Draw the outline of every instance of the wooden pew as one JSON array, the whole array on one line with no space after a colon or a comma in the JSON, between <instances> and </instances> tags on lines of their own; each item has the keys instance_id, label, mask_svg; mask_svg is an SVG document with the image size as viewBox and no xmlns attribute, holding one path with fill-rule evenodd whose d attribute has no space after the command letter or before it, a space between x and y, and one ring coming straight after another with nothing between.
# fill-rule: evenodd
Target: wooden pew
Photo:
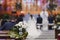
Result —
<instances>
[{"instance_id":1,"label":"wooden pew","mask_svg":"<svg viewBox=\"0 0 60 40\"><path fill-rule=\"evenodd\" d=\"M9 31L0 31L0 39L3 40L1 39L8 40L16 40L14 38L10 38L9 34L8 36Z\"/></svg>"}]
</instances>

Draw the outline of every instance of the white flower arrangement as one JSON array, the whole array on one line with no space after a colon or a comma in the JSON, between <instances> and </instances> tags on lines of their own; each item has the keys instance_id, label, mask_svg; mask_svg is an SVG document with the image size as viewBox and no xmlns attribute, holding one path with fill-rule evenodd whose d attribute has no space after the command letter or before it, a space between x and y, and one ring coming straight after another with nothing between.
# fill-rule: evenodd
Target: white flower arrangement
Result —
<instances>
[{"instance_id":1,"label":"white flower arrangement","mask_svg":"<svg viewBox=\"0 0 60 40\"><path fill-rule=\"evenodd\" d=\"M22 26L22 28L26 28L27 27L27 23L24 21L25 22L20 22L14 26Z\"/></svg>"},{"instance_id":2,"label":"white flower arrangement","mask_svg":"<svg viewBox=\"0 0 60 40\"><path fill-rule=\"evenodd\" d=\"M26 38L28 34L28 32L26 30L26 24L23 22L19 22L19 23L15 25L12 29L9 34L11 36L9 37L17 38L21 38L19 39Z\"/></svg>"}]
</instances>

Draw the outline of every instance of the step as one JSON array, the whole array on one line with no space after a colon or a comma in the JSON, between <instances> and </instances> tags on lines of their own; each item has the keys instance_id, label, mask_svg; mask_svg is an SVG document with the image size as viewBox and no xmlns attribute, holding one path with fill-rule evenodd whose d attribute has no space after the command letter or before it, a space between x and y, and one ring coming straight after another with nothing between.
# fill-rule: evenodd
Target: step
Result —
<instances>
[{"instance_id":1,"label":"step","mask_svg":"<svg viewBox=\"0 0 60 40\"><path fill-rule=\"evenodd\" d=\"M39 35L41 36L37 38L46 39L54 39L56 37L53 35Z\"/></svg>"},{"instance_id":2,"label":"step","mask_svg":"<svg viewBox=\"0 0 60 40\"><path fill-rule=\"evenodd\" d=\"M31 39L25 39L28 40L58 40L56 39L33 39L29 38Z\"/></svg>"},{"instance_id":3,"label":"step","mask_svg":"<svg viewBox=\"0 0 60 40\"><path fill-rule=\"evenodd\" d=\"M49 30L45 31L42 31L42 33L38 38L46 39L50 38L51 39L55 38L55 31L53 30Z\"/></svg>"},{"instance_id":4,"label":"step","mask_svg":"<svg viewBox=\"0 0 60 40\"><path fill-rule=\"evenodd\" d=\"M42 31L42 34L38 37L36 38L41 39L55 39L55 31L53 30L48 30L46 31Z\"/></svg>"}]
</instances>

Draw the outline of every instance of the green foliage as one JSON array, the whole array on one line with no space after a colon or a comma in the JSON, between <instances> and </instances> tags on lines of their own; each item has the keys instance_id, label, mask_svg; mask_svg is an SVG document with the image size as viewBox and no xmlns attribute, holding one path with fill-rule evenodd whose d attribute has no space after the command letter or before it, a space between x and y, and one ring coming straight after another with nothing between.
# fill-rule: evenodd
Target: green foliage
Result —
<instances>
[{"instance_id":1,"label":"green foliage","mask_svg":"<svg viewBox=\"0 0 60 40\"><path fill-rule=\"evenodd\" d=\"M22 4L20 2L20 8L22 11Z\"/></svg>"},{"instance_id":2,"label":"green foliage","mask_svg":"<svg viewBox=\"0 0 60 40\"><path fill-rule=\"evenodd\" d=\"M19 26L15 26L10 30L18 33L19 32L19 28L22 28Z\"/></svg>"},{"instance_id":3,"label":"green foliage","mask_svg":"<svg viewBox=\"0 0 60 40\"><path fill-rule=\"evenodd\" d=\"M54 9L58 6L55 4L49 4L49 8L47 9L52 10L56 10Z\"/></svg>"},{"instance_id":4,"label":"green foliage","mask_svg":"<svg viewBox=\"0 0 60 40\"><path fill-rule=\"evenodd\" d=\"M26 29L24 28L22 28L22 32L25 33L26 31Z\"/></svg>"},{"instance_id":5,"label":"green foliage","mask_svg":"<svg viewBox=\"0 0 60 40\"><path fill-rule=\"evenodd\" d=\"M57 25L60 25L60 14L57 14L56 19L57 20L55 20Z\"/></svg>"},{"instance_id":6,"label":"green foliage","mask_svg":"<svg viewBox=\"0 0 60 40\"><path fill-rule=\"evenodd\" d=\"M9 15L8 14L4 14L3 17L3 19L8 19L9 17Z\"/></svg>"},{"instance_id":7,"label":"green foliage","mask_svg":"<svg viewBox=\"0 0 60 40\"><path fill-rule=\"evenodd\" d=\"M19 39L23 39L27 37L28 33L25 28L23 28L20 26L14 26L10 31L9 33L10 37ZM19 34L19 28L22 28L22 33L24 34L21 34L23 35Z\"/></svg>"},{"instance_id":8,"label":"green foliage","mask_svg":"<svg viewBox=\"0 0 60 40\"><path fill-rule=\"evenodd\" d=\"M48 10L52 13L52 10L55 10L57 6L57 4L52 3L55 1L53 0L48 0L50 1Z\"/></svg>"},{"instance_id":9,"label":"green foliage","mask_svg":"<svg viewBox=\"0 0 60 40\"><path fill-rule=\"evenodd\" d=\"M59 18L60 20L60 14L57 14L57 18Z\"/></svg>"},{"instance_id":10,"label":"green foliage","mask_svg":"<svg viewBox=\"0 0 60 40\"><path fill-rule=\"evenodd\" d=\"M18 10L22 10L22 4L21 3L19 4L16 3L16 9Z\"/></svg>"}]
</instances>

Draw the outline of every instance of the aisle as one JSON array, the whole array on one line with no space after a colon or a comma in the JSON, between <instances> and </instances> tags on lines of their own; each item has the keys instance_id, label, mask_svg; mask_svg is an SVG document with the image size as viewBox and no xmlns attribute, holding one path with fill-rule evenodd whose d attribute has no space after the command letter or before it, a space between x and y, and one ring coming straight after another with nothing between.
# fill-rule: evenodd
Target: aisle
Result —
<instances>
[{"instance_id":1,"label":"aisle","mask_svg":"<svg viewBox=\"0 0 60 40\"><path fill-rule=\"evenodd\" d=\"M42 31L42 33L38 38L32 39L34 38L30 39L32 38L28 38L25 40L58 40L56 39L55 38L55 31L53 30L48 30L46 31Z\"/></svg>"},{"instance_id":2,"label":"aisle","mask_svg":"<svg viewBox=\"0 0 60 40\"><path fill-rule=\"evenodd\" d=\"M28 40L58 40L56 39L25 39Z\"/></svg>"}]
</instances>

